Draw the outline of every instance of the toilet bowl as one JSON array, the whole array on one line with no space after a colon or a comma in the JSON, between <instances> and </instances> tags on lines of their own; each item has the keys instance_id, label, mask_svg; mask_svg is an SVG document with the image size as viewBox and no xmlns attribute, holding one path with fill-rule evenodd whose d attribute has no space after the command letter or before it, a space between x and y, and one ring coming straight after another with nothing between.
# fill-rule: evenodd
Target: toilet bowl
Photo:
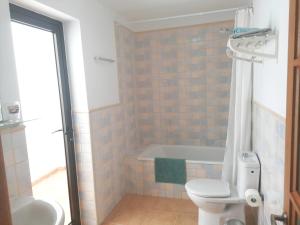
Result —
<instances>
[{"instance_id":1,"label":"toilet bowl","mask_svg":"<svg viewBox=\"0 0 300 225\"><path fill-rule=\"evenodd\" d=\"M241 221L245 221L244 207L245 203L245 199L238 196L235 186L231 186L227 183L220 180L206 179L196 179L192 180L185 185L189 198L198 206L199 216L199 225L215 225L224 224L228 218L237 218L241 220Z\"/></svg>"},{"instance_id":2,"label":"toilet bowl","mask_svg":"<svg viewBox=\"0 0 300 225\"><path fill-rule=\"evenodd\" d=\"M229 184L228 182L222 180L212 179L194 179L187 182L185 186L188 196L199 208L198 225L223 225L230 219L237 219L242 222L245 222L245 211L244 211L246 202L245 199L244 194L247 189L258 189L260 169L260 165L256 154L252 153L242 153L238 159L238 165L237 186Z\"/></svg>"}]
</instances>

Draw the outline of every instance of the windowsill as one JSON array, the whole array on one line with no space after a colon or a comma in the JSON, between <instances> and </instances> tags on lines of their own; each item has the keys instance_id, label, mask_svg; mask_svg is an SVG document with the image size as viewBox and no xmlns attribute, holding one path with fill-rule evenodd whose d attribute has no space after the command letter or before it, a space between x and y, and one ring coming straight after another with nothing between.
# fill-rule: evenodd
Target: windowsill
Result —
<instances>
[{"instance_id":1,"label":"windowsill","mask_svg":"<svg viewBox=\"0 0 300 225\"><path fill-rule=\"evenodd\" d=\"M0 133L2 133L14 131L25 128L24 123L23 125L24 121L20 121L16 122L15 121L13 122L0 122Z\"/></svg>"}]
</instances>

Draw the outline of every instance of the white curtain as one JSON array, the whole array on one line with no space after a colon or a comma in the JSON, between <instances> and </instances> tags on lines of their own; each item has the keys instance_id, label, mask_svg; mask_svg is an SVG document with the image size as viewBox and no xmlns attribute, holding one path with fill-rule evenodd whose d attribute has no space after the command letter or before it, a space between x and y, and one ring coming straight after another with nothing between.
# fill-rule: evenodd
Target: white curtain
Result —
<instances>
[{"instance_id":1,"label":"white curtain","mask_svg":"<svg viewBox=\"0 0 300 225\"><path fill-rule=\"evenodd\" d=\"M226 146L222 179L234 184L236 183L236 175L237 157L240 151L251 151L251 129L252 95L252 78L253 68L252 63L233 59L231 84L230 99L228 123ZM235 23L235 27L249 27L250 23L251 9L243 9L236 12Z\"/></svg>"}]
</instances>

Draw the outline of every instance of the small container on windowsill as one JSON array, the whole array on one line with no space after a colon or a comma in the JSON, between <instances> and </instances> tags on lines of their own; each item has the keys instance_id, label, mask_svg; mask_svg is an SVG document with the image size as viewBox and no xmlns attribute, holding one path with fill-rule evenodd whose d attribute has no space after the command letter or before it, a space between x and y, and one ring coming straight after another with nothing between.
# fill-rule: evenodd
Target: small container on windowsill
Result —
<instances>
[{"instance_id":1,"label":"small container on windowsill","mask_svg":"<svg viewBox=\"0 0 300 225\"><path fill-rule=\"evenodd\" d=\"M9 103L5 104L3 108L3 117L2 121L12 123L21 121L21 117L20 102L16 101L17 102Z\"/></svg>"},{"instance_id":2,"label":"small container on windowsill","mask_svg":"<svg viewBox=\"0 0 300 225\"><path fill-rule=\"evenodd\" d=\"M2 105L1 115L0 120L0 131L3 131L7 129L17 128L23 126L23 121L21 120L20 103L18 102L12 102L14 103L9 103Z\"/></svg>"}]
</instances>

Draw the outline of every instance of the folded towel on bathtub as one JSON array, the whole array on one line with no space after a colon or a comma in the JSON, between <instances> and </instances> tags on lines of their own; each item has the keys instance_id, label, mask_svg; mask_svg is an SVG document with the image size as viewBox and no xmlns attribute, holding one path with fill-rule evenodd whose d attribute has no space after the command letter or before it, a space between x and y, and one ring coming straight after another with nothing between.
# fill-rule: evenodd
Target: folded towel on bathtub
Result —
<instances>
[{"instance_id":1,"label":"folded towel on bathtub","mask_svg":"<svg viewBox=\"0 0 300 225\"><path fill-rule=\"evenodd\" d=\"M155 158L155 181L158 183L166 183L181 184L185 184L186 182L186 163L184 159L180 159L160 158Z\"/></svg>"}]
</instances>

